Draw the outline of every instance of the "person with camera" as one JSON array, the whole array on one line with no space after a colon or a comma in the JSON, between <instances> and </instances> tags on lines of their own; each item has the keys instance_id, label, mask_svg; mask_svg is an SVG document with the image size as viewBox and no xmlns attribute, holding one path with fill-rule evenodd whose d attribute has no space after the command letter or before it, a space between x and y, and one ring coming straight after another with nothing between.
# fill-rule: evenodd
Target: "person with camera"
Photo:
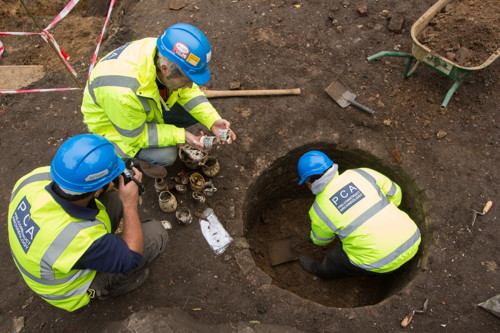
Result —
<instances>
[{"instance_id":1,"label":"person with camera","mask_svg":"<svg viewBox=\"0 0 500 333\"><path fill-rule=\"evenodd\" d=\"M104 137L93 134L83 134L70 138L61 145L49 166L37 168L17 181L12 192L8 216L8 230L10 246L14 261L27 285L44 300L57 307L70 311L74 311L88 304L92 298L105 299L126 293L140 286L149 276L149 264L166 249L168 234L159 221L150 220L141 222L138 212L139 190L142 178L140 171L134 167L123 176L126 164L116 153L113 145ZM114 234L122 218L123 222L121 234ZM117 190L113 182L118 184Z\"/></svg>"},{"instance_id":2,"label":"person with camera","mask_svg":"<svg viewBox=\"0 0 500 333\"><path fill-rule=\"evenodd\" d=\"M153 177L166 177L166 166L172 165L177 157L177 144L186 143L201 150L205 148L200 139L202 134L196 135L184 129L199 123L214 133L219 143L230 143L236 139L236 135L231 131L229 121L222 119L199 87L209 81L211 75L208 67L211 57L211 49L208 38L197 28L184 22L170 26L159 38L146 38L128 43L111 52L101 59L93 70L86 85L81 108L85 122L90 132L104 136L116 146L118 154L125 159L134 158L139 160L141 168L146 175ZM221 140L220 130L229 132L229 140Z\"/></svg>"}]
</instances>

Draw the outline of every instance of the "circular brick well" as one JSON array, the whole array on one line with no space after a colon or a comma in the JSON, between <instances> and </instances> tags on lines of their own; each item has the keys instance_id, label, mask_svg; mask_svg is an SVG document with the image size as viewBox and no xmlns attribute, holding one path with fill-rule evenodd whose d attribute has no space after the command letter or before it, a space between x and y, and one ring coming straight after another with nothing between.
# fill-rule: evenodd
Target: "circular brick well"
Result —
<instances>
[{"instance_id":1,"label":"circular brick well","mask_svg":"<svg viewBox=\"0 0 500 333\"><path fill-rule=\"evenodd\" d=\"M261 270L272 278L272 284L304 298L329 307L349 308L377 304L405 288L418 273L420 264L426 256L428 236L424 196L414 180L400 166L390 166L371 154L361 150L339 150L332 144L316 144L299 148L276 160L256 179L247 192L246 205L244 212L245 234L254 262ZM368 167L383 173L397 183L403 190L403 200L400 206L419 226L422 236L422 241L419 251L415 257L396 272L381 276L372 276L331 280L323 280L304 271L296 260L274 266L270 265L269 250L269 242L288 237L298 242L308 237L310 230L308 211L314 200L314 196L305 185L298 186L298 176L296 166L301 155L310 150L320 150L332 158L339 166L340 173L350 168ZM296 247L296 253L310 255L320 261L332 246L341 246L338 239L324 247L307 244Z\"/></svg>"}]
</instances>

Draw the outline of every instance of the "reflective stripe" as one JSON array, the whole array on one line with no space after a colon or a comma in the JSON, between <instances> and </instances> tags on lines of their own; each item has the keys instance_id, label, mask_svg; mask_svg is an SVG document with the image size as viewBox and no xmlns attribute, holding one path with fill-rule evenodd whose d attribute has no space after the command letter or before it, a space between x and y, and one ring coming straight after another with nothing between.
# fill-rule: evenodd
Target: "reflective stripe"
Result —
<instances>
[{"instance_id":1,"label":"reflective stripe","mask_svg":"<svg viewBox=\"0 0 500 333\"><path fill-rule=\"evenodd\" d=\"M316 240L321 241L330 241L334 239L336 237L334 236L329 238L325 238L319 237L316 233L315 234L313 230L312 232L313 236Z\"/></svg>"},{"instance_id":2,"label":"reflective stripe","mask_svg":"<svg viewBox=\"0 0 500 333\"><path fill-rule=\"evenodd\" d=\"M354 265L363 269L368 270L380 269L398 258L402 254L407 251L419 240L420 236L420 232L418 228L417 228L416 232L406 241L396 249L385 257L371 264L358 264L351 262Z\"/></svg>"},{"instance_id":3,"label":"reflective stripe","mask_svg":"<svg viewBox=\"0 0 500 333\"><path fill-rule=\"evenodd\" d=\"M313 205L314 210L315 212L318 216L332 231L332 232L336 232L338 229L334 224L321 209L318 203L315 201Z\"/></svg>"},{"instance_id":4,"label":"reflective stripe","mask_svg":"<svg viewBox=\"0 0 500 333\"><path fill-rule=\"evenodd\" d=\"M55 280L55 273L52 267L80 231L84 229L96 226L100 224L104 225L104 223L98 220L92 221L71 222L67 225L64 230L61 231L46 251L41 259L40 266L40 275L43 280Z\"/></svg>"},{"instance_id":5,"label":"reflective stripe","mask_svg":"<svg viewBox=\"0 0 500 333\"><path fill-rule=\"evenodd\" d=\"M132 157L128 155L123 152L122 150L116 143L112 142L111 142L113 145L117 154L123 159L131 158Z\"/></svg>"},{"instance_id":6,"label":"reflective stripe","mask_svg":"<svg viewBox=\"0 0 500 333\"><path fill-rule=\"evenodd\" d=\"M380 187L376 183L376 179L363 170L357 169L353 169L358 173L370 183L371 183L374 188L377 192L381 200L373 205L365 211L338 233L341 240L347 237L380 211L390 203L390 202L382 192Z\"/></svg>"},{"instance_id":7,"label":"reflective stripe","mask_svg":"<svg viewBox=\"0 0 500 333\"><path fill-rule=\"evenodd\" d=\"M140 86L139 82L136 78L124 76L116 75L108 75L106 76L100 76L95 78L88 84L89 92L95 104L101 107L97 102L94 91L94 89L106 86L111 86L129 88L135 93Z\"/></svg>"},{"instance_id":8,"label":"reflective stripe","mask_svg":"<svg viewBox=\"0 0 500 333\"><path fill-rule=\"evenodd\" d=\"M23 266L21 266L19 262L12 252L13 258L17 266L22 273L29 278L37 283L52 286L59 285L75 281L77 279L93 271L89 269L75 271L75 273L59 279L53 280L45 280L37 277L28 272Z\"/></svg>"},{"instance_id":9,"label":"reflective stripe","mask_svg":"<svg viewBox=\"0 0 500 333\"><path fill-rule=\"evenodd\" d=\"M356 172L359 174L374 186L375 189L378 190L379 194L380 195L384 197L386 196L382 194L379 186L377 185L376 180L374 177L365 171L360 169L354 169L352 170Z\"/></svg>"},{"instance_id":10,"label":"reflective stripe","mask_svg":"<svg viewBox=\"0 0 500 333\"><path fill-rule=\"evenodd\" d=\"M145 97L141 96L137 96L143 107L145 112L149 115L150 111L151 113L151 108L149 102L150 98Z\"/></svg>"},{"instance_id":11,"label":"reflective stripe","mask_svg":"<svg viewBox=\"0 0 500 333\"><path fill-rule=\"evenodd\" d=\"M112 124L119 134L125 137L128 137L133 138L139 135L144 131L144 127L146 123L146 121L145 121L138 127L134 129L130 130L119 127L111 121Z\"/></svg>"},{"instance_id":12,"label":"reflective stripe","mask_svg":"<svg viewBox=\"0 0 500 333\"><path fill-rule=\"evenodd\" d=\"M371 218L379 212L390 203L388 199L385 198L376 203L369 208L360 215L348 225L343 229L338 232L340 239L343 239L347 237Z\"/></svg>"},{"instance_id":13,"label":"reflective stripe","mask_svg":"<svg viewBox=\"0 0 500 333\"><path fill-rule=\"evenodd\" d=\"M92 282L93 281L89 281L89 282L80 287L76 289L71 290L64 294L58 295L49 295L39 294L39 296L45 299L54 301L67 299L67 298L75 296L79 296L86 293Z\"/></svg>"},{"instance_id":14,"label":"reflective stripe","mask_svg":"<svg viewBox=\"0 0 500 333\"><path fill-rule=\"evenodd\" d=\"M208 102L208 99L203 95L198 95L200 96L196 96L183 105L183 107L187 112L191 112L195 107L205 102Z\"/></svg>"},{"instance_id":15,"label":"reflective stripe","mask_svg":"<svg viewBox=\"0 0 500 333\"><path fill-rule=\"evenodd\" d=\"M387 196L392 197L396 194L397 188L394 182L391 183L391 187L390 189L386 195Z\"/></svg>"},{"instance_id":16,"label":"reflective stripe","mask_svg":"<svg viewBox=\"0 0 500 333\"><path fill-rule=\"evenodd\" d=\"M19 185L13 192L10 197L10 201L12 201L19 191L25 186L31 183L39 181L51 181L52 179L50 172L45 172L43 173L35 174L23 180Z\"/></svg>"},{"instance_id":17,"label":"reflective stripe","mask_svg":"<svg viewBox=\"0 0 500 333\"><path fill-rule=\"evenodd\" d=\"M154 147L158 147L159 145L158 138L158 134L157 127L155 123L147 123L148 133L148 147L152 148Z\"/></svg>"},{"instance_id":18,"label":"reflective stripe","mask_svg":"<svg viewBox=\"0 0 500 333\"><path fill-rule=\"evenodd\" d=\"M94 91L94 89L106 86L117 86L119 87L130 88L135 94L140 85L139 81L135 78L123 76L113 75L107 76L101 76L94 79L89 85L89 92L93 100L96 105L100 106L97 102ZM149 102L150 98L145 97L141 96L137 96L145 111L148 115L151 111L151 108Z\"/></svg>"},{"instance_id":19,"label":"reflective stripe","mask_svg":"<svg viewBox=\"0 0 500 333\"><path fill-rule=\"evenodd\" d=\"M95 96L94 89L106 86L112 86L128 88L132 90L135 94L140 85L139 81L135 78L131 77L115 75L110 75L106 76L101 76L96 78L88 85L90 94L95 104L101 107L98 103ZM143 132L144 128L144 123L138 127L132 130L124 129L118 126L110 120L110 121L120 135L133 138L139 135ZM137 96L146 113L148 114L152 111L149 103L149 98Z\"/></svg>"},{"instance_id":20,"label":"reflective stripe","mask_svg":"<svg viewBox=\"0 0 500 333\"><path fill-rule=\"evenodd\" d=\"M354 169L352 170L356 172L362 176L372 184L379 193L380 196L383 197L389 196L391 197L395 195L397 190L396 184L395 183L391 181L391 187L386 196L381 191L380 186L377 185L376 180L374 177L367 172L363 170L359 169Z\"/></svg>"}]
</instances>

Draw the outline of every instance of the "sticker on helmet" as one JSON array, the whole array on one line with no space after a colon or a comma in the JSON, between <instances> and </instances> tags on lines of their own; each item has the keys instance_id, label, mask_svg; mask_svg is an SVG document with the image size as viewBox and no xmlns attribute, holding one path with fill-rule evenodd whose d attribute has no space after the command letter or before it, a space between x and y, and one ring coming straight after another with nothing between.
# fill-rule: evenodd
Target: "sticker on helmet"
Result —
<instances>
[{"instance_id":1,"label":"sticker on helmet","mask_svg":"<svg viewBox=\"0 0 500 333\"><path fill-rule=\"evenodd\" d=\"M206 60L207 58L206 63L208 64L210 62L211 58L211 51L209 51L206 55Z\"/></svg>"},{"instance_id":2,"label":"sticker on helmet","mask_svg":"<svg viewBox=\"0 0 500 333\"><path fill-rule=\"evenodd\" d=\"M94 174L88 175L85 179L85 181L89 182L90 181L101 178L109 174L109 170L107 169L106 169L102 171Z\"/></svg>"},{"instance_id":3,"label":"sticker on helmet","mask_svg":"<svg viewBox=\"0 0 500 333\"><path fill-rule=\"evenodd\" d=\"M197 66L200 60L200 58L195 55L191 53L190 53L186 60L189 63L194 66Z\"/></svg>"},{"instance_id":4,"label":"sticker on helmet","mask_svg":"<svg viewBox=\"0 0 500 333\"><path fill-rule=\"evenodd\" d=\"M180 42L178 42L174 45L173 52L184 59L186 59L187 58L190 51L188 47L184 44Z\"/></svg>"}]
</instances>

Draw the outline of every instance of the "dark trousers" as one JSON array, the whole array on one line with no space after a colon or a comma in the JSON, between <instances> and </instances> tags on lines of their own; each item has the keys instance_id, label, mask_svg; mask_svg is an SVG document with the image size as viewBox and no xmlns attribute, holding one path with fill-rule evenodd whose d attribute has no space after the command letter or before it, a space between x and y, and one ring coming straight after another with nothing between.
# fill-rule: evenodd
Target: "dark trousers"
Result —
<instances>
[{"instance_id":1,"label":"dark trousers","mask_svg":"<svg viewBox=\"0 0 500 333\"><path fill-rule=\"evenodd\" d=\"M174 144L174 146L147 148L142 149L135 155L134 163L138 165L138 160L142 160L151 165L158 166L170 166L176 161L177 155L177 148ZM177 103L175 103L172 108L168 111L163 110L163 117L165 124L170 124L182 128L186 128L196 124L198 122L193 116Z\"/></svg>"},{"instance_id":2,"label":"dark trousers","mask_svg":"<svg viewBox=\"0 0 500 333\"><path fill-rule=\"evenodd\" d=\"M95 297L103 299L117 296L132 291L145 281L141 277L147 277L149 270L148 266L156 257L165 251L168 239L167 232L159 221L153 220L145 220L142 224L143 235L144 239L144 247L142 263L139 266L128 272L115 274L109 273L97 272L95 277L89 288L95 292ZM123 208L118 196L118 192L114 191L100 196L99 199L105 206L111 221L113 233L118 228L120 220L123 215Z\"/></svg>"},{"instance_id":3,"label":"dark trousers","mask_svg":"<svg viewBox=\"0 0 500 333\"><path fill-rule=\"evenodd\" d=\"M314 267L314 273L318 276L325 279L332 279L344 277L350 277L368 275L377 275L381 274L365 270L356 266L351 263L347 255L343 250L341 246L337 246L330 250L321 263L317 262L317 263Z\"/></svg>"},{"instance_id":4,"label":"dark trousers","mask_svg":"<svg viewBox=\"0 0 500 333\"><path fill-rule=\"evenodd\" d=\"M171 124L181 128L186 128L196 124L198 121L178 103L175 103L170 109L169 111L163 110L163 113L162 113L165 124Z\"/></svg>"}]
</instances>

